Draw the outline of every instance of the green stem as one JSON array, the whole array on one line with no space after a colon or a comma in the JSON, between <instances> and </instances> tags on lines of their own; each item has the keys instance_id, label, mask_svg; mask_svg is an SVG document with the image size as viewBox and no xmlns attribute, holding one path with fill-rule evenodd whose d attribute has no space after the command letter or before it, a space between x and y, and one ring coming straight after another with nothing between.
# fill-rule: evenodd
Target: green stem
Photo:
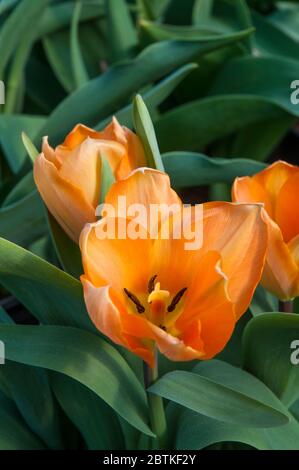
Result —
<instances>
[{"instance_id":1,"label":"green stem","mask_svg":"<svg viewBox=\"0 0 299 470\"><path fill-rule=\"evenodd\" d=\"M293 313L293 301L291 300L287 301L279 301L279 311L282 312L289 313Z\"/></svg>"},{"instance_id":2,"label":"green stem","mask_svg":"<svg viewBox=\"0 0 299 470\"><path fill-rule=\"evenodd\" d=\"M154 448L151 450L158 450L165 449L167 444L167 427L164 408L163 402L162 398L156 395L147 392L148 401L149 407L150 419L151 427L153 432L157 437L153 439L153 444ZM144 382L146 390L158 379L158 366L157 353L155 356L155 363L154 368L150 368L148 364L144 363Z\"/></svg>"}]
</instances>

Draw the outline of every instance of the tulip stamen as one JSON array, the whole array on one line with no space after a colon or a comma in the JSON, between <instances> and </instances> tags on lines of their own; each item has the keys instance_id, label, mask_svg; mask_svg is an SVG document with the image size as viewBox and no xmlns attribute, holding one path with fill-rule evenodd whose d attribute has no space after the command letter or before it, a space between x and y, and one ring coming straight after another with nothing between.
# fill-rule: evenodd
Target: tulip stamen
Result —
<instances>
[{"instance_id":1,"label":"tulip stamen","mask_svg":"<svg viewBox=\"0 0 299 470\"><path fill-rule=\"evenodd\" d=\"M152 276L149 281L148 284L148 291L149 295L153 290L154 292L155 286L155 281L157 277L157 273L156 275Z\"/></svg>"},{"instance_id":2,"label":"tulip stamen","mask_svg":"<svg viewBox=\"0 0 299 470\"><path fill-rule=\"evenodd\" d=\"M169 313L174 311L177 305L186 291L187 289L187 287L181 289L173 298L170 304L167 309L167 310Z\"/></svg>"},{"instance_id":3,"label":"tulip stamen","mask_svg":"<svg viewBox=\"0 0 299 470\"><path fill-rule=\"evenodd\" d=\"M136 296L127 289L125 287L124 290L125 293L128 297L135 305L138 312L139 313L143 313L145 312L145 308L144 307Z\"/></svg>"}]
</instances>

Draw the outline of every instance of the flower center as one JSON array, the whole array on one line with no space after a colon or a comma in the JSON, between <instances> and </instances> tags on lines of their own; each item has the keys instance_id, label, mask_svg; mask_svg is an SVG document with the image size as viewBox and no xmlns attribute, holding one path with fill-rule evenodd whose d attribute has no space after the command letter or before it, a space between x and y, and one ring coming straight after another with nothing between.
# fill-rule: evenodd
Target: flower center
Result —
<instances>
[{"instance_id":1,"label":"flower center","mask_svg":"<svg viewBox=\"0 0 299 470\"><path fill-rule=\"evenodd\" d=\"M187 289L187 287L181 289L172 299L169 303L170 295L170 291L161 289L160 282L155 282L157 275L155 275L149 280L148 287L148 296L144 304L131 292L124 287L124 291L127 296L134 305L139 314L143 314L150 321L161 328L167 330L170 323L172 323L170 317L174 319L178 316L175 312L180 301Z\"/></svg>"}]
</instances>

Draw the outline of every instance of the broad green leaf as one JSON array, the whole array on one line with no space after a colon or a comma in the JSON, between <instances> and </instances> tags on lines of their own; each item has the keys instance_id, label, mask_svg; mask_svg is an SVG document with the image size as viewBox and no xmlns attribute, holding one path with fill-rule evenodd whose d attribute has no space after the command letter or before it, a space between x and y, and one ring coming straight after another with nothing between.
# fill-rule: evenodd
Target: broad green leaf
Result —
<instances>
[{"instance_id":1,"label":"broad green leaf","mask_svg":"<svg viewBox=\"0 0 299 470\"><path fill-rule=\"evenodd\" d=\"M0 7L0 15L1 15L8 10L9 10L20 0L2 0Z\"/></svg>"},{"instance_id":2,"label":"broad green leaf","mask_svg":"<svg viewBox=\"0 0 299 470\"><path fill-rule=\"evenodd\" d=\"M299 107L292 103L290 99L290 84L298 74L299 61L281 57L247 57L235 59L228 62L217 76L209 92L210 95L224 95L232 93L239 95L241 94L249 96L255 99L259 96L268 100L294 116L299 116ZM255 80L251 80L254 75Z\"/></svg>"},{"instance_id":3,"label":"broad green leaf","mask_svg":"<svg viewBox=\"0 0 299 470\"><path fill-rule=\"evenodd\" d=\"M216 140L229 135L253 123L263 122L268 118L281 117L281 110L277 105L270 103L268 98L251 96L236 94L211 96L182 105L163 114L160 119L154 123L158 141L162 152L182 150L196 150L201 151L209 144Z\"/></svg>"},{"instance_id":4,"label":"broad green leaf","mask_svg":"<svg viewBox=\"0 0 299 470\"><path fill-rule=\"evenodd\" d=\"M2 372L5 376L9 384L10 393L20 413L27 425L49 449L61 449L63 446L63 438L60 427L59 414L57 404L54 400L47 375L44 370L9 361L6 361Z\"/></svg>"},{"instance_id":5,"label":"broad green leaf","mask_svg":"<svg viewBox=\"0 0 299 470\"><path fill-rule=\"evenodd\" d=\"M0 218L1 236L13 242L23 246L27 246L31 243L45 234L47 229L45 221L43 205L39 195L36 190L32 190L28 195L17 201L4 207L0 208Z\"/></svg>"},{"instance_id":6,"label":"broad green leaf","mask_svg":"<svg viewBox=\"0 0 299 470\"><path fill-rule=\"evenodd\" d=\"M123 437L120 425L116 415L106 403L102 400L93 392L85 386L65 375L52 372L50 375L50 381L57 399L67 416L79 430L83 437L89 450L124 449Z\"/></svg>"},{"instance_id":7,"label":"broad green leaf","mask_svg":"<svg viewBox=\"0 0 299 470\"><path fill-rule=\"evenodd\" d=\"M259 449L269 450L274 449L278 450L299 449L299 426L277 398L270 392L264 384L249 374L219 360L213 360L211 361L203 362L195 367L194 372L205 376L211 379L219 381L223 384L241 391L251 391L252 395L271 403L289 416L290 421L287 425L266 429L246 427L227 423L188 411L178 411L173 405L168 408L169 419L176 419L177 434L174 436L176 448L201 449L209 445L219 442L231 441L245 443Z\"/></svg>"},{"instance_id":8,"label":"broad green leaf","mask_svg":"<svg viewBox=\"0 0 299 470\"><path fill-rule=\"evenodd\" d=\"M30 430L20 416L16 407L12 400L9 400L0 390L0 420L1 424L0 429L0 450L41 450L45 448L41 442L34 433L30 431Z\"/></svg>"},{"instance_id":9,"label":"broad green leaf","mask_svg":"<svg viewBox=\"0 0 299 470\"><path fill-rule=\"evenodd\" d=\"M195 62L181 67L154 86L148 91L142 93L142 97L149 111L150 112L154 112L159 105L166 99L187 76L199 66ZM134 126L132 109L133 105L131 104L114 113L114 116L124 125L130 128ZM112 115L96 125L96 129L102 130L112 119Z\"/></svg>"},{"instance_id":10,"label":"broad green leaf","mask_svg":"<svg viewBox=\"0 0 299 470\"><path fill-rule=\"evenodd\" d=\"M163 13L167 7L170 2L170 0L137 0L137 4L139 7L140 18L145 19L153 21L159 18Z\"/></svg>"},{"instance_id":11,"label":"broad green leaf","mask_svg":"<svg viewBox=\"0 0 299 470\"><path fill-rule=\"evenodd\" d=\"M57 326L2 326L0 328L0 337L6 346L6 355L8 359L30 365L49 369L66 375L76 380L87 387L101 398L121 416L131 424L145 434L152 435L147 423L147 406L145 392L135 375L116 349L94 334L76 328Z\"/></svg>"},{"instance_id":12,"label":"broad green leaf","mask_svg":"<svg viewBox=\"0 0 299 470\"><path fill-rule=\"evenodd\" d=\"M26 151L22 142L21 135L24 132L34 138L39 132L45 121L45 117L21 115L0 115L0 142L8 163L13 173L18 173L26 160ZM39 141L37 145L41 145Z\"/></svg>"},{"instance_id":13,"label":"broad green leaf","mask_svg":"<svg viewBox=\"0 0 299 470\"><path fill-rule=\"evenodd\" d=\"M18 246L6 240L0 238L0 283L20 301L43 324L65 325L76 326L94 331L95 330L89 319L84 303L81 283L75 279L47 262Z\"/></svg>"},{"instance_id":14,"label":"broad green leaf","mask_svg":"<svg viewBox=\"0 0 299 470\"><path fill-rule=\"evenodd\" d=\"M190 449L199 450L216 443L231 442L238 442L247 444L259 450L299 450L299 426L295 419L290 418L290 423L286 425L274 428L262 429L243 427L233 424L225 423L188 410L181 414L179 422L176 427L176 433L173 445L175 449L182 450Z\"/></svg>"},{"instance_id":15,"label":"broad green leaf","mask_svg":"<svg viewBox=\"0 0 299 470\"><path fill-rule=\"evenodd\" d=\"M213 10L214 0L195 0L192 17L193 23L193 24L198 25L205 23L208 21L211 15Z\"/></svg>"},{"instance_id":16,"label":"broad green leaf","mask_svg":"<svg viewBox=\"0 0 299 470\"><path fill-rule=\"evenodd\" d=\"M107 21L107 32L109 40L108 44L110 49L109 59L113 62L129 58L131 57L138 42L137 33L132 20L127 2L124 0L105 0Z\"/></svg>"},{"instance_id":17,"label":"broad green leaf","mask_svg":"<svg viewBox=\"0 0 299 470\"><path fill-rule=\"evenodd\" d=\"M247 370L252 373L266 384L282 401L288 408L299 396L299 370L298 365L292 363L292 358L296 359L296 348L299 349L299 316L295 314L279 313L266 313L259 315L251 320L246 327L244 334L244 364Z\"/></svg>"},{"instance_id":18,"label":"broad green leaf","mask_svg":"<svg viewBox=\"0 0 299 470\"><path fill-rule=\"evenodd\" d=\"M8 18L1 29L0 34L0 48L1 52L0 63L0 79L3 79L4 70L16 48L20 43L28 31L28 30L32 29L32 25L37 21L37 18L50 0L41 0L37 2L32 2L32 0L22 0L12 11Z\"/></svg>"},{"instance_id":19,"label":"broad green leaf","mask_svg":"<svg viewBox=\"0 0 299 470\"><path fill-rule=\"evenodd\" d=\"M140 24L143 34L152 41L176 40L195 41L204 41L208 40L216 35L221 39L221 32L214 28L205 26L202 27L198 26L181 26L165 24L156 23L148 21L143 20ZM251 30L247 33L249 34L254 30Z\"/></svg>"},{"instance_id":20,"label":"broad green leaf","mask_svg":"<svg viewBox=\"0 0 299 470\"><path fill-rule=\"evenodd\" d=\"M76 88L78 88L87 82L89 79L82 55L80 46L79 33L79 26L80 16L82 8L82 2L77 1L75 5L71 26L71 38L70 42L71 48L71 55L72 69L74 81Z\"/></svg>"},{"instance_id":21,"label":"broad green leaf","mask_svg":"<svg viewBox=\"0 0 299 470\"><path fill-rule=\"evenodd\" d=\"M275 9L271 14L267 16L268 21L274 23L277 27L294 40L298 42L299 40L299 10L297 5L295 5L295 8ZM288 5L291 6L291 4Z\"/></svg>"},{"instance_id":22,"label":"broad green leaf","mask_svg":"<svg viewBox=\"0 0 299 470\"><path fill-rule=\"evenodd\" d=\"M73 16L74 4L72 1L67 1L62 3L49 5L45 10L38 27L38 36L43 37L57 32L70 24ZM80 22L87 21L103 17L104 15L104 1L98 0L89 1L84 0L84 7L80 13Z\"/></svg>"},{"instance_id":23,"label":"broad green leaf","mask_svg":"<svg viewBox=\"0 0 299 470\"><path fill-rule=\"evenodd\" d=\"M265 168L265 164L245 159L229 159L209 157L200 153L184 152L170 152L162 155L162 158L165 170L170 176L172 185L177 188L182 188L213 184L217 182L221 183L225 182L231 184L237 176L245 176L254 174Z\"/></svg>"},{"instance_id":24,"label":"broad green leaf","mask_svg":"<svg viewBox=\"0 0 299 470\"><path fill-rule=\"evenodd\" d=\"M134 123L137 135L138 135L143 145L143 146L147 160L147 166L153 168L164 171L164 167L162 162L160 153L157 141L153 124L150 115L146 106L141 96L137 95L134 100L133 105L133 109Z\"/></svg>"},{"instance_id":25,"label":"broad green leaf","mask_svg":"<svg viewBox=\"0 0 299 470\"><path fill-rule=\"evenodd\" d=\"M255 393L256 388L248 387L246 383L247 374L240 369L236 369L238 372L238 380L235 379L228 383L221 377L214 377L210 378L205 372L201 373L178 371L171 372L162 377L149 388L149 393L154 393L192 410L218 420L239 425L261 428L280 426L287 424L289 419L281 408L279 408L270 390L263 386L258 380L253 377L249 379L263 389L264 393L262 398Z\"/></svg>"},{"instance_id":26,"label":"broad green leaf","mask_svg":"<svg viewBox=\"0 0 299 470\"><path fill-rule=\"evenodd\" d=\"M81 257L81 253L78 245L73 242L67 235L52 215L47 211L47 216L52 239L56 253L61 265L66 272L76 278L79 279L83 272Z\"/></svg>"},{"instance_id":27,"label":"broad green leaf","mask_svg":"<svg viewBox=\"0 0 299 470\"><path fill-rule=\"evenodd\" d=\"M69 32L65 30L61 30L53 34L43 37L42 41L47 59L57 79L60 83L67 93L71 93L76 88L72 71L72 64L69 43ZM48 135L46 125L45 127L43 135ZM64 141L63 137L60 141Z\"/></svg>"},{"instance_id":28,"label":"broad green leaf","mask_svg":"<svg viewBox=\"0 0 299 470\"><path fill-rule=\"evenodd\" d=\"M33 177L32 171L26 174L19 182L14 185L12 189L6 197L3 202L1 207L3 208L18 202L22 199L24 198L34 191L35 191L35 183Z\"/></svg>"},{"instance_id":29,"label":"broad green leaf","mask_svg":"<svg viewBox=\"0 0 299 470\"><path fill-rule=\"evenodd\" d=\"M22 134L22 139L23 143L32 162L33 163L34 163L39 153L37 149L31 140L24 131Z\"/></svg>"},{"instance_id":30,"label":"broad green leaf","mask_svg":"<svg viewBox=\"0 0 299 470\"><path fill-rule=\"evenodd\" d=\"M266 17L254 12L253 17L253 23L256 28L256 46L261 54L266 55L275 55L298 60L298 43L299 37L294 41L287 33L283 31L274 23L270 22L267 15Z\"/></svg>"},{"instance_id":31,"label":"broad green leaf","mask_svg":"<svg viewBox=\"0 0 299 470\"><path fill-rule=\"evenodd\" d=\"M175 69L205 54L238 41L249 33L245 31L229 35L217 36L207 41L165 41L148 47L132 61L113 66L103 75L92 80L65 99L50 116L41 132L40 137L47 134L55 144L62 142L71 128L79 122L83 122L87 125L93 126L121 107L127 104L131 95L144 86L166 75Z\"/></svg>"}]
</instances>

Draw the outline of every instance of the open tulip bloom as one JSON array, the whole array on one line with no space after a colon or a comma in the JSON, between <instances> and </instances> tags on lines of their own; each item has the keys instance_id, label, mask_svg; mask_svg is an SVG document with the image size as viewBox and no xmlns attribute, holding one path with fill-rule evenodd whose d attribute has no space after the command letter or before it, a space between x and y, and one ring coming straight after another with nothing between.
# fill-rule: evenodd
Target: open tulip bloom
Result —
<instances>
[{"instance_id":1,"label":"open tulip bloom","mask_svg":"<svg viewBox=\"0 0 299 470\"><path fill-rule=\"evenodd\" d=\"M278 161L252 177L242 177L235 180L232 192L233 200L239 202L263 202L266 212L266 219L269 235L268 249L262 281L263 286L283 301L299 296L299 171L299 167L282 161Z\"/></svg>"},{"instance_id":2,"label":"open tulip bloom","mask_svg":"<svg viewBox=\"0 0 299 470\"><path fill-rule=\"evenodd\" d=\"M176 210L161 220L157 231L158 236L153 238L136 222L136 231L144 236L132 239L128 237L103 237L98 235L109 221L107 217L86 226L81 234L80 243L85 274L82 278L85 300L90 317L97 328L114 342L125 347L153 366L155 345L168 358L175 361L186 361L194 359L210 359L222 350L232 335L236 322L246 310L262 274L267 243L267 229L263 218L261 205L215 202L203 204L197 214L194 207L186 212L177 194L171 189L168 176L161 172L144 168L134 171L127 177L113 184L106 198L106 203L116 207L120 197L126 196L127 210L131 204L141 204L149 211L152 203L175 204ZM202 232L202 245L194 249L186 249L186 239L173 236L178 224L182 226L198 227ZM128 226L133 219L118 216L114 221L115 226ZM166 222L170 228L170 235L167 239L161 236Z\"/></svg>"}]
</instances>

